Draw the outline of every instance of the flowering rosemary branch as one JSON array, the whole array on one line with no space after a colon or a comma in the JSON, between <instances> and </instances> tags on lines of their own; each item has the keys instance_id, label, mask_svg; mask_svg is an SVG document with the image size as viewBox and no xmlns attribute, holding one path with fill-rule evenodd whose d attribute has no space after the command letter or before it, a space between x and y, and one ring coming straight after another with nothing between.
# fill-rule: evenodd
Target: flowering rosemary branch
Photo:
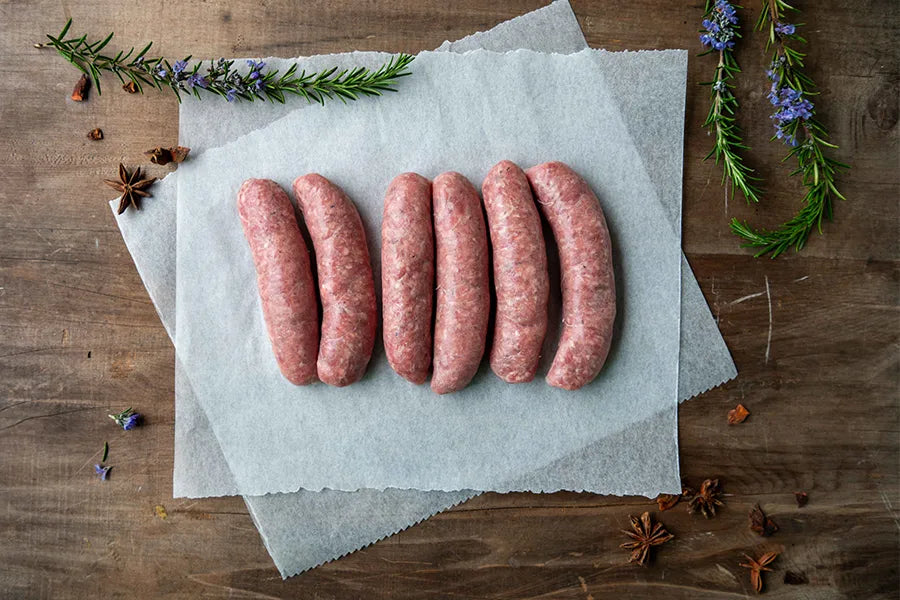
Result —
<instances>
[{"instance_id":1,"label":"flowering rosemary branch","mask_svg":"<svg viewBox=\"0 0 900 600\"><path fill-rule=\"evenodd\" d=\"M768 99L776 107L772 117L775 127L774 139L779 139L792 147L784 160L797 157L798 167L791 175L801 174L802 183L807 189L801 210L790 220L773 230L760 232L734 218L731 223L731 230L746 241L745 246L758 249L755 257L770 254L773 259L792 246L798 251L802 249L814 227L821 233L822 219L832 220L834 197L844 199L835 186L835 175L849 166L826 155L826 150L838 147L826 141L828 133L815 118L814 104L807 97L816 94L812 81L802 71L804 54L789 46L789 42L807 43L795 32L798 25L786 23L785 11L798 11L783 0L762 0L763 9L757 24L759 30L768 29L767 49L775 47L770 68L766 73L772 83Z\"/></svg>"},{"instance_id":2,"label":"flowering rosemary branch","mask_svg":"<svg viewBox=\"0 0 900 600\"><path fill-rule=\"evenodd\" d=\"M735 114L739 104L732 91L734 86L730 82L740 70L733 53L736 38L740 38L738 17L733 6L725 0L707 0L703 23L704 30L699 40L710 49L701 55L717 52L719 58L714 80L703 84L711 87L711 106L704 124L715 136L714 148L704 157L704 161L714 155L716 164L722 159L723 169L722 185L731 180L732 193L739 188L748 201L758 202L762 191L753 183L759 179L752 175L753 169L745 165L739 151L748 148L742 143L740 132L735 122Z\"/></svg>"},{"instance_id":3,"label":"flowering rosemary branch","mask_svg":"<svg viewBox=\"0 0 900 600\"><path fill-rule=\"evenodd\" d=\"M282 74L273 69L265 70L265 62L248 60L248 72L241 73L233 67L234 61L222 59L212 62L201 72L202 62L189 67L190 55L172 65L162 57L149 58L147 54L152 42L136 53L134 47L127 52L119 51L115 56L100 53L114 37L112 32L100 41L88 42L86 34L76 38L65 39L72 22L70 18L58 36L47 35L51 45L62 56L91 78L99 95L101 74L105 71L115 74L121 82L139 93L143 93L143 84L159 89L170 88L180 100L182 92L201 98L201 90L220 96L231 102L237 100L268 100L284 103L286 94L301 96L311 103L337 98L344 102L357 99L361 96L378 96L387 91L396 91L394 87L399 78L410 74L407 67L415 57L405 54L398 55L374 71L361 67L337 71L337 67L314 73L297 72L297 64L293 65Z\"/></svg>"}]
</instances>

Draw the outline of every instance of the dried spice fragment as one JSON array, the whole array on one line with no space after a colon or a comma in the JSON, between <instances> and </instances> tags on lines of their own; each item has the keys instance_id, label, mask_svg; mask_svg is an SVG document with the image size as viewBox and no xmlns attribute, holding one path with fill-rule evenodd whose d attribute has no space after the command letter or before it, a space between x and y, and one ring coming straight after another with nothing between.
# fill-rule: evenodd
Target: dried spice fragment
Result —
<instances>
[{"instance_id":1,"label":"dried spice fragment","mask_svg":"<svg viewBox=\"0 0 900 600\"><path fill-rule=\"evenodd\" d=\"M131 94L135 94L139 91L135 82L133 81L129 81L122 86L123 90Z\"/></svg>"},{"instance_id":2,"label":"dried spice fragment","mask_svg":"<svg viewBox=\"0 0 900 600\"><path fill-rule=\"evenodd\" d=\"M742 404L738 404L736 407L728 412L728 424L731 425L739 424L745 421L750 414L748 410Z\"/></svg>"},{"instance_id":3,"label":"dried spice fragment","mask_svg":"<svg viewBox=\"0 0 900 600\"><path fill-rule=\"evenodd\" d=\"M799 491L794 492L794 493L797 504L799 508L806 506L808 502L808 494L805 492Z\"/></svg>"},{"instance_id":4,"label":"dried spice fragment","mask_svg":"<svg viewBox=\"0 0 900 600\"><path fill-rule=\"evenodd\" d=\"M96 128L87 133L87 137L92 140L102 140L104 136L102 129Z\"/></svg>"},{"instance_id":5,"label":"dried spice fragment","mask_svg":"<svg viewBox=\"0 0 900 600\"><path fill-rule=\"evenodd\" d=\"M764 537L769 537L778 530L777 524L763 512L758 502L749 512L749 525L751 530Z\"/></svg>"},{"instance_id":6,"label":"dried spice fragment","mask_svg":"<svg viewBox=\"0 0 900 600\"><path fill-rule=\"evenodd\" d=\"M76 102L82 102L87 98L87 94L90 87L91 80L84 73L79 79L76 84L71 95L71 99Z\"/></svg>"},{"instance_id":7,"label":"dried spice fragment","mask_svg":"<svg viewBox=\"0 0 900 600\"><path fill-rule=\"evenodd\" d=\"M784 577L784 583L788 585L801 585L809 583L808 578L804 574L791 571L786 571Z\"/></svg>"},{"instance_id":8,"label":"dried spice fragment","mask_svg":"<svg viewBox=\"0 0 900 600\"><path fill-rule=\"evenodd\" d=\"M633 531L622 531L634 541L621 544L621 548L632 550L629 561L645 567L650 553L650 548L664 543L674 538L674 534L668 533L662 523L653 523L649 512L644 512L640 518L630 516Z\"/></svg>"},{"instance_id":9,"label":"dried spice fragment","mask_svg":"<svg viewBox=\"0 0 900 600\"><path fill-rule=\"evenodd\" d=\"M164 506L162 505L156 505L154 509L157 516L158 517L163 520L166 520L168 515L166 510Z\"/></svg>"},{"instance_id":10,"label":"dried spice fragment","mask_svg":"<svg viewBox=\"0 0 900 600\"><path fill-rule=\"evenodd\" d=\"M665 511L670 509L676 505L681 499L681 494L660 494L656 499L658 506L660 511Z\"/></svg>"},{"instance_id":11,"label":"dried spice fragment","mask_svg":"<svg viewBox=\"0 0 900 600\"><path fill-rule=\"evenodd\" d=\"M740 566L750 569L751 583L757 593L762 593L763 587L763 580L762 575L763 571L773 571L766 566L773 562L780 553L774 552L767 552L758 559L754 559L745 554L744 556L748 559L748 563L740 563Z\"/></svg>"},{"instance_id":12,"label":"dried spice fragment","mask_svg":"<svg viewBox=\"0 0 900 600\"><path fill-rule=\"evenodd\" d=\"M702 484L700 489L689 501L688 507L690 512L699 513L703 514L707 518L711 518L715 516L717 507L723 506L724 502L721 500L722 494L718 479L707 479Z\"/></svg>"},{"instance_id":13,"label":"dried spice fragment","mask_svg":"<svg viewBox=\"0 0 900 600\"><path fill-rule=\"evenodd\" d=\"M157 147L153 149L149 150L144 153L149 156L152 163L160 165L165 165L170 163L181 163L186 159L190 151L190 148L179 146L169 148Z\"/></svg>"}]
</instances>

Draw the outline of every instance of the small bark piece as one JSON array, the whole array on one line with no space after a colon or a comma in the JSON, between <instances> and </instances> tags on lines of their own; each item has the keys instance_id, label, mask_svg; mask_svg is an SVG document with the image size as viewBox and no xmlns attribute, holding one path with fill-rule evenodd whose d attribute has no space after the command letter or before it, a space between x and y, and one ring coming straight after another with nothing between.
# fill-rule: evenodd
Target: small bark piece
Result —
<instances>
[{"instance_id":1,"label":"small bark piece","mask_svg":"<svg viewBox=\"0 0 900 600\"><path fill-rule=\"evenodd\" d=\"M102 140L104 137L102 129L98 128L95 128L88 133L87 136L89 139L97 141L98 140Z\"/></svg>"},{"instance_id":2,"label":"small bark piece","mask_svg":"<svg viewBox=\"0 0 900 600\"><path fill-rule=\"evenodd\" d=\"M86 100L89 88L90 88L90 79L86 74L82 74L75 86L71 95L71 99L76 102L82 102Z\"/></svg>"},{"instance_id":3,"label":"small bark piece","mask_svg":"<svg viewBox=\"0 0 900 600\"><path fill-rule=\"evenodd\" d=\"M134 81L129 81L122 86L123 90L131 94L138 93L138 88Z\"/></svg>"},{"instance_id":4,"label":"small bark piece","mask_svg":"<svg viewBox=\"0 0 900 600\"><path fill-rule=\"evenodd\" d=\"M801 491L796 491L794 494L799 509L806 506L808 502L808 493Z\"/></svg>"}]
</instances>

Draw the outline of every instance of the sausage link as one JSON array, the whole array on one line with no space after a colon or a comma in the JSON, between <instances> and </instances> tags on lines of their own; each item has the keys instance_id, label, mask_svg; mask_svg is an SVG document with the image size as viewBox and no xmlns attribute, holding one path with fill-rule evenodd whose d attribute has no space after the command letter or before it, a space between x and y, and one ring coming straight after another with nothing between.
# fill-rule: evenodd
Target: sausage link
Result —
<instances>
[{"instance_id":1,"label":"sausage link","mask_svg":"<svg viewBox=\"0 0 900 600\"><path fill-rule=\"evenodd\" d=\"M501 161L490 170L482 186L492 250L494 282L497 301L496 317L490 363L495 374L508 383L530 382L536 373L548 322L549 280L546 251L540 219L525 173L511 161Z\"/></svg>"},{"instance_id":2,"label":"sausage link","mask_svg":"<svg viewBox=\"0 0 900 600\"><path fill-rule=\"evenodd\" d=\"M559 346L546 379L550 385L569 390L577 389L591 382L602 369L610 347L616 310L615 286L610 238L605 218L598 199L584 180L568 166L559 162L550 162L533 167L526 172L541 209L550 225L559 250L563 304L563 325Z\"/></svg>"},{"instance_id":3,"label":"sausage link","mask_svg":"<svg viewBox=\"0 0 900 600\"><path fill-rule=\"evenodd\" d=\"M308 384L316 380L316 359L319 345L318 312L308 250L299 229L294 208L287 194L273 180L251 179L243 183L238 193L237 207L244 233L249 245L257 273L257 280L264 320L277 363L283 375L291 382L298 385Z\"/></svg>"},{"instance_id":4,"label":"sausage link","mask_svg":"<svg viewBox=\"0 0 900 600\"><path fill-rule=\"evenodd\" d=\"M416 173L403 173L395 178L388 187L384 201L382 228L382 260L381 265L382 287L383 339L389 364L401 376L413 383L420 384L426 380L431 364L432 340L431 325L434 289L434 247L431 202L431 182Z\"/></svg>"},{"instance_id":5,"label":"sausage link","mask_svg":"<svg viewBox=\"0 0 900 600\"><path fill-rule=\"evenodd\" d=\"M463 389L475 375L484 352L490 306L487 239L480 201L477 192L468 180L457 172L440 174L433 182L434 223L437 263L437 291L432 390L440 395Z\"/></svg>"},{"instance_id":6,"label":"sausage link","mask_svg":"<svg viewBox=\"0 0 900 600\"><path fill-rule=\"evenodd\" d=\"M354 205L341 189L319 174L309 174L296 179L293 184L293 191L305 220L314 247L323 313L320 344L317 365L318 376L323 382L336 386L346 386L359 380L364 374L373 350L376 328L376 305L372 269L362 221Z\"/></svg>"}]
</instances>

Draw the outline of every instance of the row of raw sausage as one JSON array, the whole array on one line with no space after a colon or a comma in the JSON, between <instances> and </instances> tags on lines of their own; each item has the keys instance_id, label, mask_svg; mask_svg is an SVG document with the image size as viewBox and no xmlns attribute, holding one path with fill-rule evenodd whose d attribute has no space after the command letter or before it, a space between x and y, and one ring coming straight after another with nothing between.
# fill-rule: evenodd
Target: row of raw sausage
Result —
<instances>
[{"instance_id":1,"label":"row of raw sausage","mask_svg":"<svg viewBox=\"0 0 900 600\"><path fill-rule=\"evenodd\" d=\"M527 382L535 377L548 324L549 281L546 249L535 198L550 226L558 246L562 273L563 321L559 347L546 379L550 385L576 390L594 379L604 364L610 346L615 310L615 292L610 237L599 201L582 178L561 162L544 163L525 172L507 160L492 167L482 186L484 213L477 191L466 178L455 172L442 173L431 182L413 172L397 176L386 191L382 224L383 338L389 365L412 383L423 384L432 370L431 388L438 394L464 389L477 372L486 344L490 307L488 234L492 248L496 314L490 362L492 370L507 383ZM237 205L255 263L264 317L275 356L285 377L299 385L319 379L333 385L347 385L362 377L374 346L376 310L372 272L362 223L353 204L341 190L317 174L296 179L293 189L314 246L323 312L321 341L318 334L317 309L308 253L287 195L272 181L250 180L241 188Z\"/></svg>"}]
</instances>

